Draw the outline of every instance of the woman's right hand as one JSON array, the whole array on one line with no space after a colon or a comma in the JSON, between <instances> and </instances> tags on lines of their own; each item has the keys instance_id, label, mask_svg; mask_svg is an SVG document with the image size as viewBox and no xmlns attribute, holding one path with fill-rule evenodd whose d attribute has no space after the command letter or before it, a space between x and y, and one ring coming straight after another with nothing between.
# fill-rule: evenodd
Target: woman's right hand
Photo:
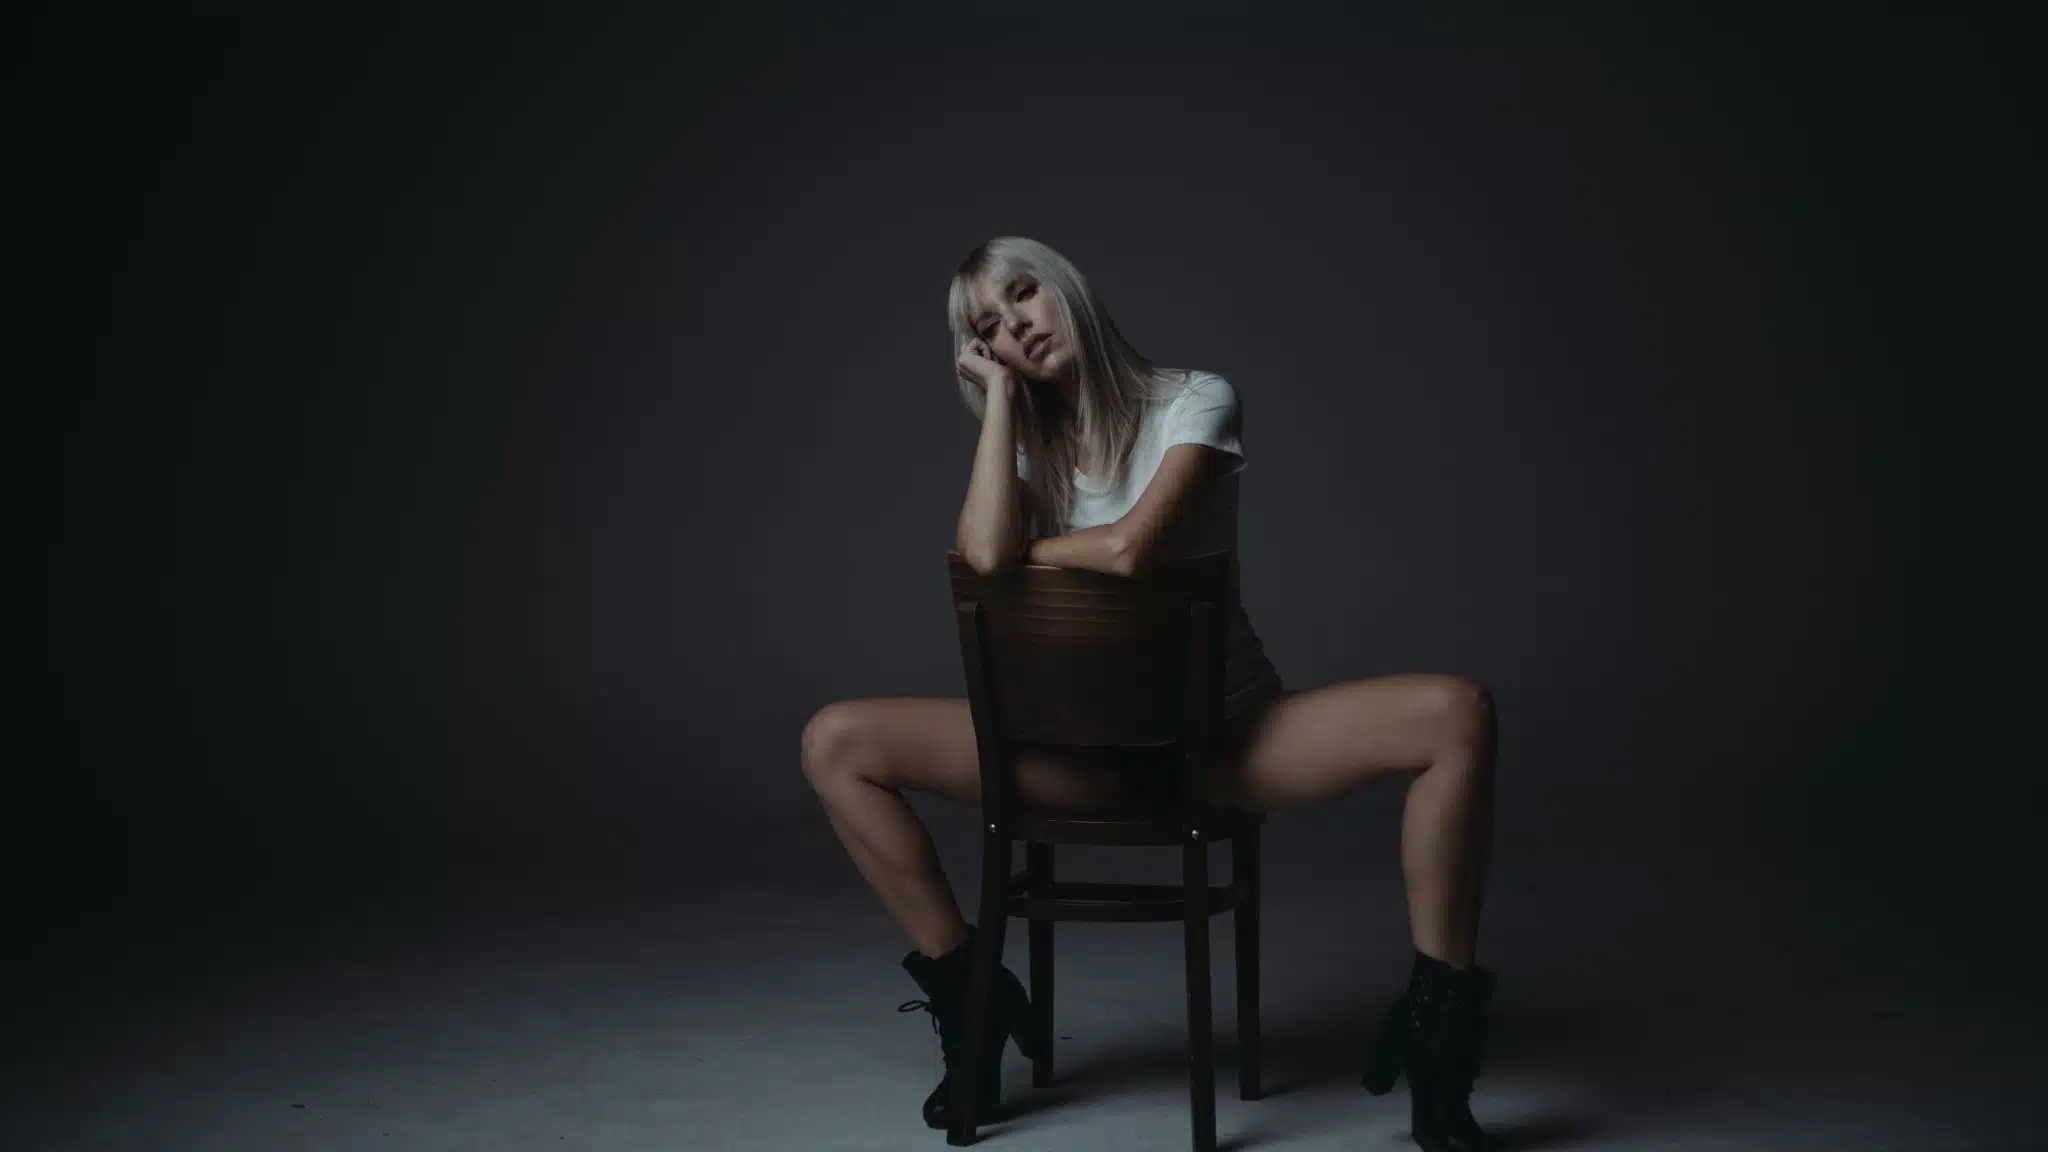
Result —
<instances>
[{"instance_id":1,"label":"woman's right hand","mask_svg":"<svg viewBox=\"0 0 2048 1152\"><path fill-rule=\"evenodd\" d=\"M956 371L960 378L981 388L986 396L994 395L1000 398L1007 398L1014 384L1014 378L1008 369L995 359L986 342L978 338L970 338L964 346L956 362Z\"/></svg>"}]
</instances>

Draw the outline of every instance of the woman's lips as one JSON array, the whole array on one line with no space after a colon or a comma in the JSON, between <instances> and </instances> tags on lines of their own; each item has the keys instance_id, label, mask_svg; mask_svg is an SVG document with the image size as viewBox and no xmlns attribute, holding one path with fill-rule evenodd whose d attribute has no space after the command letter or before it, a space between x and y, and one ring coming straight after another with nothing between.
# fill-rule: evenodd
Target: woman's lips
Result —
<instances>
[{"instance_id":1,"label":"woman's lips","mask_svg":"<svg viewBox=\"0 0 2048 1152\"><path fill-rule=\"evenodd\" d=\"M1027 349L1027 356L1035 361L1051 343L1052 339L1049 333L1033 338Z\"/></svg>"}]
</instances>

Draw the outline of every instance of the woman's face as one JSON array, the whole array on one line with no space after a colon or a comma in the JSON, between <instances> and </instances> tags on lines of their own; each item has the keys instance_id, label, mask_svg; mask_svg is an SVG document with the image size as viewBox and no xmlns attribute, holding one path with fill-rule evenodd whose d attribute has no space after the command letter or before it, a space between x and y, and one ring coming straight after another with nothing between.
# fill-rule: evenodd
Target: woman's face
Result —
<instances>
[{"instance_id":1,"label":"woman's face","mask_svg":"<svg viewBox=\"0 0 2048 1152\"><path fill-rule=\"evenodd\" d=\"M997 283L986 278L977 282L972 298L976 303L971 318L972 331L989 346L996 360L1022 378L1048 383L1064 379L1070 373L1075 354L1067 334L1061 327L1055 296L1027 272L1019 272L1006 283Z\"/></svg>"}]
</instances>

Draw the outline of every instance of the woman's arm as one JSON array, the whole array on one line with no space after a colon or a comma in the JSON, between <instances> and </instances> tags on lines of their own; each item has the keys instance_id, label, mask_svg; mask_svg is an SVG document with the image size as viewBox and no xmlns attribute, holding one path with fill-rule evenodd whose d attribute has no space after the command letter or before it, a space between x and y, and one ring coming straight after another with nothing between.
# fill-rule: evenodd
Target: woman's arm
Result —
<instances>
[{"instance_id":1,"label":"woman's arm","mask_svg":"<svg viewBox=\"0 0 2048 1152\"><path fill-rule=\"evenodd\" d=\"M1029 491L1017 475L1013 404L1017 383L1005 373L988 386L981 433L968 488L956 528L956 549L977 572L992 575L1015 564L1025 554L1028 527L1023 496Z\"/></svg>"},{"instance_id":2,"label":"woman's arm","mask_svg":"<svg viewBox=\"0 0 2048 1152\"><path fill-rule=\"evenodd\" d=\"M1122 524L1110 523L1029 542L1025 556L1025 563L1072 569L1083 569L1119 576L1133 576L1135 569Z\"/></svg>"},{"instance_id":3,"label":"woman's arm","mask_svg":"<svg viewBox=\"0 0 2048 1152\"><path fill-rule=\"evenodd\" d=\"M1180 523L1197 508L1216 478L1226 473L1231 462L1224 453L1205 445L1183 443L1170 446L1136 504L1115 522L1029 542L1025 562L1065 568L1081 568L1128 578L1142 573L1161 557L1173 551L1170 543Z\"/></svg>"}]
</instances>

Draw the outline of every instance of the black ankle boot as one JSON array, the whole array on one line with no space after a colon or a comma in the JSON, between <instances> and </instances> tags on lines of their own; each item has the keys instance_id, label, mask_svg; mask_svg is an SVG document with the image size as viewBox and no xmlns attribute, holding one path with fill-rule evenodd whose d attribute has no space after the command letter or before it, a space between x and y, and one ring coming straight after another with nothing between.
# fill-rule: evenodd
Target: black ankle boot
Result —
<instances>
[{"instance_id":1,"label":"black ankle boot","mask_svg":"<svg viewBox=\"0 0 2048 1152\"><path fill-rule=\"evenodd\" d=\"M1398 1074L1405 1073L1410 1084L1412 1137L1427 1152L1485 1152L1490 1144L1469 1111L1469 1098L1483 1059L1484 1011L1495 987L1494 974L1478 967L1461 972L1417 951L1408 989L1382 1022L1381 1033L1367 1070L1365 1085L1377 1095L1387 1091Z\"/></svg>"},{"instance_id":2,"label":"black ankle boot","mask_svg":"<svg viewBox=\"0 0 2048 1152\"><path fill-rule=\"evenodd\" d=\"M1410 995L1405 991L1389 1007L1383 1015L1366 1063L1366 1068L1361 1082L1373 1095L1383 1095L1389 1092L1401 1073L1406 1054L1409 1029ZM1474 995L1482 1023L1496 984L1496 974L1475 964L1470 970L1475 986Z\"/></svg>"},{"instance_id":3,"label":"black ankle boot","mask_svg":"<svg viewBox=\"0 0 2048 1152\"><path fill-rule=\"evenodd\" d=\"M903 958L902 965L925 993L926 999L908 1001L897 1008L900 1013L923 1009L931 1014L934 1030L939 1034L946 1072L922 1104L923 1121L933 1129L949 1128L952 1114L951 1087L956 1071L965 1076L967 1001L975 928L969 924L967 940L946 955L933 959L913 950ZM1036 1017L1022 984L1007 967L999 964L992 988L987 1044L983 1060L984 1078L979 1120L994 1119L1000 1103L1001 1062L1006 1041L1013 1038L1026 1058L1036 1058L1042 1040Z\"/></svg>"}]
</instances>

